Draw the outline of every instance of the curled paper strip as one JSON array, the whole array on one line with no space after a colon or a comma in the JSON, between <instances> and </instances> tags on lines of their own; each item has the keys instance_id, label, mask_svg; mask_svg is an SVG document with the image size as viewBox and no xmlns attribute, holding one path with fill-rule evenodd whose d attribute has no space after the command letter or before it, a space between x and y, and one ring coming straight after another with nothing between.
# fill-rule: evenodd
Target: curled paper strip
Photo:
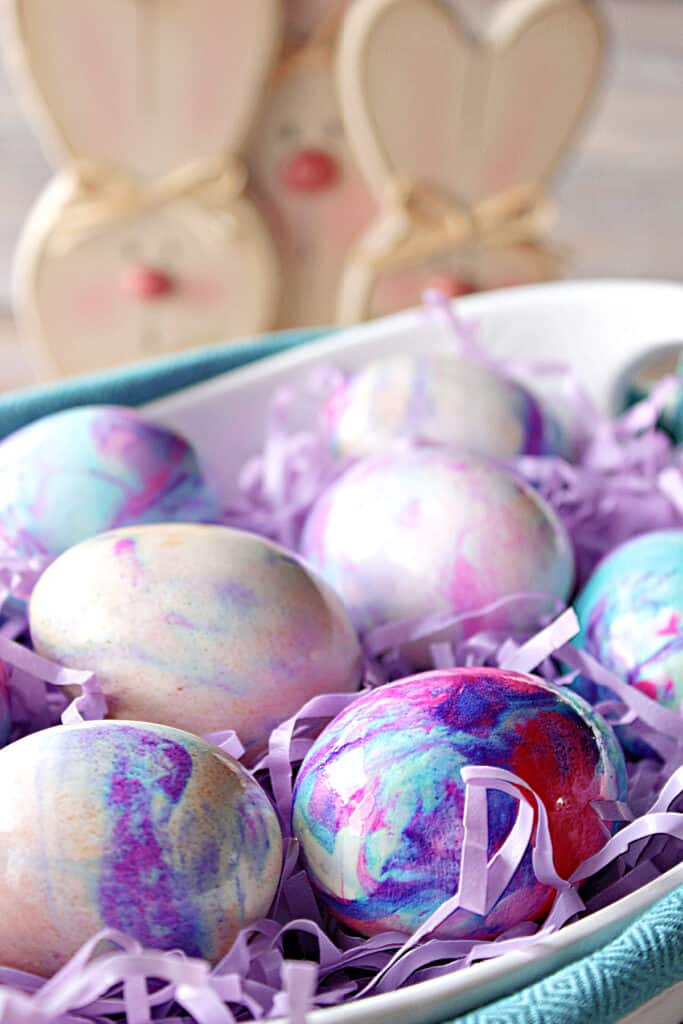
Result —
<instances>
[{"instance_id":1,"label":"curled paper strip","mask_svg":"<svg viewBox=\"0 0 683 1024\"><path fill-rule=\"evenodd\" d=\"M11 715L14 725L12 739L31 731L57 724L61 718L64 723L105 717L107 710L106 702L93 672L68 668L39 655L27 647L13 640L11 634L0 631L0 659L9 667L9 684L11 703ZM81 692L69 705L65 694L59 691L65 688L80 688Z\"/></svg>"},{"instance_id":2,"label":"curled paper strip","mask_svg":"<svg viewBox=\"0 0 683 1024\"><path fill-rule=\"evenodd\" d=\"M0 544L0 608L4 609L11 597L22 606L27 601L37 581L53 559L49 556L37 553L27 558L19 555L3 540Z\"/></svg>"}]
</instances>

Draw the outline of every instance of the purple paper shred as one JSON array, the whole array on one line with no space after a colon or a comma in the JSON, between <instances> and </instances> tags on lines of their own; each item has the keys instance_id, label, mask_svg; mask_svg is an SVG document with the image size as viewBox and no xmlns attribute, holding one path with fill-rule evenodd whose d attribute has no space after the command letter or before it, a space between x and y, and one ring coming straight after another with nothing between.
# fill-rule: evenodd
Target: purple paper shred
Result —
<instances>
[{"instance_id":1,"label":"purple paper shred","mask_svg":"<svg viewBox=\"0 0 683 1024\"><path fill-rule=\"evenodd\" d=\"M606 823L616 823L620 829L566 881L556 874L545 806L530 786L510 772L484 765L463 769L466 792L462 860L458 889L411 937L392 932L366 939L347 932L318 905L291 834L290 813L295 773L321 727L357 697L338 693L314 698L272 733L267 751L251 771L273 799L286 838L283 871L270 915L241 932L229 953L214 967L178 952L147 951L131 938L108 929L95 937L50 981L0 967L0 1022L19 1024L52 1021L74 1024L123 1020L130 1024L195 1020L200 1024L232 1024L237 1020L287 1017L292 1024L303 1024L308 1010L393 990L534 945L571 920L625 896L680 862L683 852L683 733L680 716L624 683L587 654L570 645L579 627L573 609L554 608L550 614L545 595L517 594L504 600L538 607L536 633L511 637L485 631L462 642L459 626L467 616L431 616L387 625L363 638L366 655L365 689L406 674L401 647L418 639L430 641L434 667L488 665L537 674L566 686L580 672L613 694L601 709L613 721L629 720L659 756L629 765L628 802L600 801L593 806ZM613 422L596 413L567 368L540 364L535 370L558 381L574 412L578 442L574 464L559 458L521 457L512 466L545 495L569 530L576 548L581 580L613 545L647 529L683 525L683 459L656 426L658 414L680 380L666 380L650 398ZM305 404L311 421L343 378L336 369L324 368L274 395L262 450L247 461L239 477L240 498L225 509L225 522L262 534L293 548L311 503L345 466L333 457L320 431L294 425ZM94 673L73 670L40 657L25 644L26 618L16 609L0 625L0 657L8 667L14 738L56 723L104 717L107 705ZM458 907L485 914L504 890L530 844L536 877L557 891L554 904L543 924L523 923L492 941L434 939L433 932ZM36 558L23 562L7 551L0 552L0 598L24 602L48 560ZM518 816L501 850L487 859L487 797L498 789L518 799ZM430 314L443 317L464 355L492 362L478 345L476 326L465 323L439 296L429 296ZM244 750L230 725L207 737L238 758ZM530 368L496 364L501 372L528 378ZM80 686L81 695L68 704L63 688Z\"/></svg>"}]
</instances>

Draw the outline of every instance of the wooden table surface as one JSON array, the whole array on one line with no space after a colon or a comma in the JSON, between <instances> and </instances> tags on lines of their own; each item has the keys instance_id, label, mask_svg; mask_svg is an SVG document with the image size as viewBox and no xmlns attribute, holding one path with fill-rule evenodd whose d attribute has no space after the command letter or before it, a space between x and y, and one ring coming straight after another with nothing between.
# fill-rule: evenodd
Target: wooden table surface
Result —
<instances>
[{"instance_id":1,"label":"wooden table surface","mask_svg":"<svg viewBox=\"0 0 683 1024\"><path fill-rule=\"evenodd\" d=\"M601 0L611 28L612 42L603 89L581 142L557 181L555 191L561 210L555 236L572 248L573 256L566 276L639 276L683 280L683 0ZM18 109L0 65L0 390L32 382L32 374L17 341L8 309L12 247L28 207L50 172ZM471 9L475 0L456 0L461 8Z\"/></svg>"}]
</instances>

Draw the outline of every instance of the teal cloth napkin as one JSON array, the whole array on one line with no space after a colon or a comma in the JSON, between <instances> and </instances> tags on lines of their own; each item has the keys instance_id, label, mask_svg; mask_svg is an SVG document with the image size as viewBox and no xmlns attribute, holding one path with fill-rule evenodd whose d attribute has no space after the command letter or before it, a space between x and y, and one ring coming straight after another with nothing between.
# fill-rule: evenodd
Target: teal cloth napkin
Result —
<instances>
[{"instance_id":1,"label":"teal cloth napkin","mask_svg":"<svg viewBox=\"0 0 683 1024\"><path fill-rule=\"evenodd\" d=\"M91 404L121 404L135 406L161 398L179 389L199 383L217 375L331 333L331 329L316 329L287 331L237 343L228 343L199 348L169 357L162 357L100 373L78 377L48 385L0 394L0 439L39 417L78 405Z\"/></svg>"},{"instance_id":2,"label":"teal cloth napkin","mask_svg":"<svg viewBox=\"0 0 683 1024\"><path fill-rule=\"evenodd\" d=\"M597 952L508 997L466 1015L448 1024L612 1024L683 978L683 886L649 910L616 939ZM73 406L94 403L140 405L228 371L301 344L307 344L330 333L329 329L287 331L244 342L217 345L37 388L0 395L0 438L41 416Z\"/></svg>"},{"instance_id":3,"label":"teal cloth napkin","mask_svg":"<svg viewBox=\"0 0 683 1024\"><path fill-rule=\"evenodd\" d=\"M458 1018L449 1024L614 1024L683 979L683 886L654 905L619 936L600 950L510 996ZM683 996L678 1017L683 1021Z\"/></svg>"}]
</instances>

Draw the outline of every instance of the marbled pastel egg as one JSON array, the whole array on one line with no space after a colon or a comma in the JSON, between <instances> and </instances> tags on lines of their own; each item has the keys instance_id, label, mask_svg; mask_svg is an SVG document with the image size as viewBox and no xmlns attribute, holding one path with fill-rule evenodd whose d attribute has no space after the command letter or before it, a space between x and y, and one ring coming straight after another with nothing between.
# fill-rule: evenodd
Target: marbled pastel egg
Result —
<instances>
[{"instance_id":1,"label":"marbled pastel egg","mask_svg":"<svg viewBox=\"0 0 683 1024\"><path fill-rule=\"evenodd\" d=\"M439 905L457 892L463 837L464 785L460 771L465 765L502 767L516 773L533 787L547 808L557 871L565 879L607 840L609 834L590 801L624 798L626 782L624 760L615 737L607 724L581 699L542 680L496 669L471 668L425 673L364 693L322 732L304 760L294 790L293 829L301 843L309 876L329 910L349 928L369 936L388 929L410 932L422 924ZM542 919L552 900L555 890L536 881L528 849L504 892L486 916L460 910L446 921L438 934L455 938L490 938L521 922ZM513 826L517 805L513 797L496 791L488 797L489 859L500 848Z\"/></svg>"},{"instance_id":2,"label":"marbled pastel egg","mask_svg":"<svg viewBox=\"0 0 683 1024\"><path fill-rule=\"evenodd\" d=\"M29 609L31 634L36 651L68 666L93 669L104 688L112 717L159 722L203 734L224 728L234 728L246 746L263 744L272 728L316 694L357 689L361 670L361 654L354 628L333 590L288 553L254 535L218 526L183 524L133 527L100 535L68 550L47 569L34 590Z\"/></svg>"},{"instance_id":3,"label":"marbled pastel egg","mask_svg":"<svg viewBox=\"0 0 683 1024\"><path fill-rule=\"evenodd\" d=\"M126 932L149 948L177 949L215 961L228 951L240 929L267 913L275 893L282 865L282 837L277 817L264 792L239 764L218 748L183 731L138 723L93 722L50 728L9 745L0 754L0 881L4 899L0 916L0 964L49 976L95 933L106 926Z\"/></svg>"},{"instance_id":4,"label":"marbled pastel egg","mask_svg":"<svg viewBox=\"0 0 683 1024\"><path fill-rule=\"evenodd\" d=\"M362 456L385 450L399 437L439 444L483 455L505 457L520 453L541 454L557 450L560 440L558 427L536 399L525 388L485 364L442 352L393 355L373 361L353 376L335 392L324 408L323 421L334 451L344 456Z\"/></svg>"},{"instance_id":5,"label":"marbled pastel egg","mask_svg":"<svg viewBox=\"0 0 683 1024\"><path fill-rule=\"evenodd\" d=\"M103 531L136 523L172 521L216 521L219 517L219 506L204 480L193 450L182 437L145 419L131 408L87 405L48 416L9 436L0 445L0 538L21 555L57 555L74 544Z\"/></svg>"},{"instance_id":6,"label":"marbled pastel egg","mask_svg":"<svg viewBox=\"0 0 683 1024\"><path fill-rule=\"evenodd\" d=\"M425 448L390 452L362 460L344 473L318 500L306 521L301 544L302 553L339 593L360 631L395 620L435 613L469 613L517 592L534 592L564 601L569 596L573 575L573 554L565 529L541 497L514 475L481 458ZM530 606L503 606L462 623L464 637L484 627L509 628L524 627Z\"/></svg>"},{"instance_id":7,"label":"marbled pastel egg","mask_svg":"<svg viewBox=\"0 0 683 1024\"><path fill-rule=\"evenodd\" d=\"M677 708L683 706L683 531L671 530L643 534L619 546L599 564L576 600L575 608L582 627L575 644L586 650L625 681L667 706ZM581 689L591 701L614 698L610 692L581 680Z\"/></svg>"},{"instance_id":8,"label":"marbled pastel egg","mask_svg":"<svg viewBox=\"0 0 683 1024\"><path fill-rule=\"evenodd\" d=\"M0 747L4 746L9 739L12 725L9 684L9 673L7 667L4 662L0 662Z\"/></svg>"}]
</instances>

